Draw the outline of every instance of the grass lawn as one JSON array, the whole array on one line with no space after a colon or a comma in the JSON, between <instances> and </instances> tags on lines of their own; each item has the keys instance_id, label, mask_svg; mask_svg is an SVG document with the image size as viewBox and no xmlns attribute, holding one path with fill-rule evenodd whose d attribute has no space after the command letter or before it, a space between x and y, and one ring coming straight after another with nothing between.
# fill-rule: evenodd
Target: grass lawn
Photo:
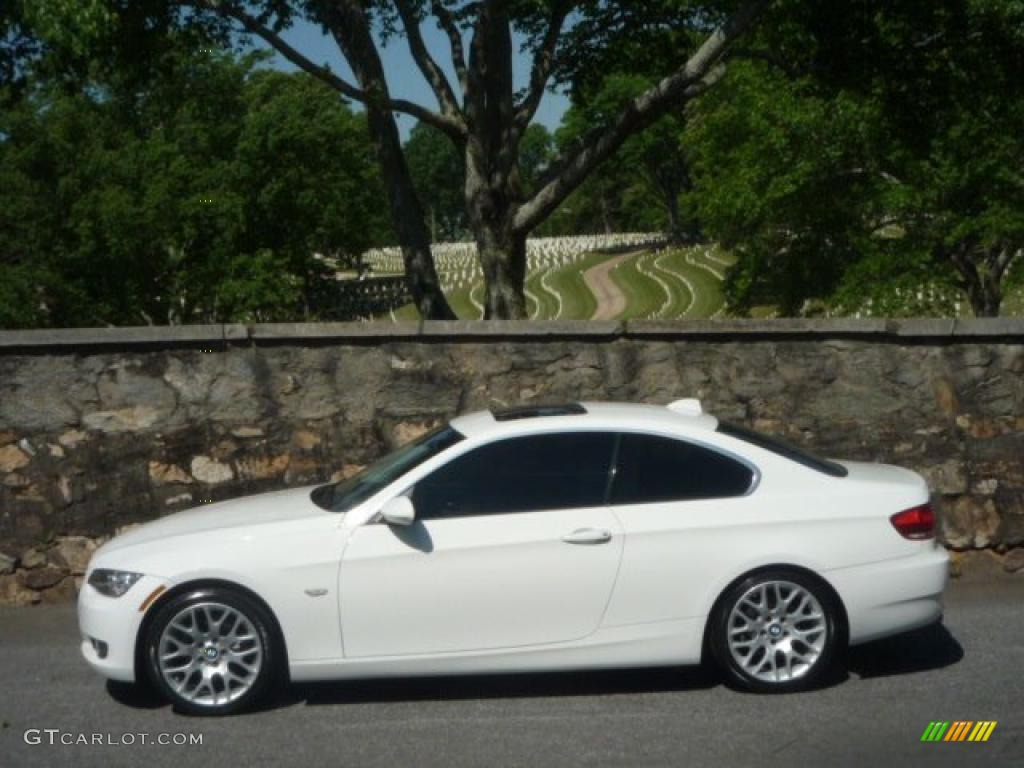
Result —
<instances>
[{"instance_id":1,"label":"grass lawn","mask_svg":"<svg viewBox=\"0 0 1024 768\"><path fill-rule=\"evenodd\" d=\"M617 319L624 320L649 317L660 312L667 298L666 290L657 280L650 276L648 265L651 261L650 254L645 252L626 259L611 271L611 278L626 297L626 307Z\"/></svg>"},{"instance_id":2,"label":"grass lawn","mask_svg":"<svg viewBox=\"0 0 1024 768\"><path fill-rule=\"evenodd\" d=\"M727 268L723 257L713 253L711 259L705 256L702 248L686 248L651 254L641 254L625 261L612 272L613 278L627 297L627 307L619 319L656 317L660 319L693 318L705 318L714 316L725 306L721 280L716 276Z\"/></svg>"},{"instance_id":3,"label":"grass lawn","mask_svg":"<svg viewBox=\"0 0 1024 768\"><path fill-rule=\"evenodd\" d=\"M394 316L396 321L400 323L419 322L420 315L415 305L410 303L394 310ZM382 319L390 319L390 317L386 316Z\"/></svg>"},{"instance_id":4,"label":"grass lawn","mask_svg":"<svg viewBox=\"0 0 1024 768\"><path fill-rule=\"evenodd\" d=\"M647 266L647 270L657 275L669 288L668 300L663 305L658 317L665 318L688 317L696 303L696 286L690 272L694 269L684 262L679 252L669 252L661 254L655 254Z\"/></svg>"},{"instance_id":5,"label":"grass lawn","mask_svg":"<svg viewBox=\"0 0 1024 768\"><path fill-rule=\"evenodd\" d=\"M1019 286L1007 290L1005 294L1001 310L1002 316L1024 316L1024 286ZM969 305L966 313L970 312Z\"/></svg>"},{"instance_id":6,"label":"grass lawn","mask_svg":"<svg viewBox=\"0 0 1024 768\"><path fill-rule=\"evenodd\" d=\"M720 311L724 303L721 283L717 276L727 268L729 257L713 249L702 246L656 252L642 252L629 257L612 271L611 277L626 297L627 307L619 319L643 318L653 316L664 319L709 317ZM528 275L526 283L528 312L536 320L584 320L592 318L598 303L584 281L584 272L616 256L605 253L592 253L575 262L561 267L538 270ZM482 312L474 303L483 304L484 288L482 282L469 286L464 286L448 294L449 302L459 319L480 319ZM395 309L394 316L398 322L417 322L420 316L412 304ZM378 318L383 321L391 321L390 314Z\"/></svg>"},{"instance_id":7,"label":"grass lawn","mask_svg":"<svg viewBox=\"0 0 1024 768\"><path fill-rule=\"evenodd\" d=\"M607 254L592 253L577 262L552 271L545 280L546 284L558 293L562 300L562 312L559 319L571 319L584 320L592 317L597 307L596 299L584 282L583 275L590 268L610 258Z\"/></svg>"},{"instance_id":8,"label":"grass lawn","mask_svg":"<svg viewBox=\"0 0 1024 768\"><path fill-rule=\"evenodd\" d=\"M699 318L711 317L721 310L724 304L724 296L721 282L715 273L722 274L726 267L703 256L698 248L673 250L655 261L661 269L674 273L684 279L692 289L692 303L680 314L665 313L666 318L682 317Z\"/></svg>"},{"instance_id":9,"label":"grass lawn","mask_svg":"<svg viewBox=\"0 0 1024 768\"><path fill-rule=\"evenodd\" d=\"M472 319L477 320L481 318L481 312L472 303L470 296L471 291L475 291L478 300L482 299L482 285L475 285L461 288L447 294L449 304L459 319ZM420 315L415 305L410 303L394 310L394 315L397 322L419 322ZM391 322L391 315L383 315L377 321Z\"/></svg>"},{"instance_id":10,"label":"grass lawn","mask_svg":"<svg viewBox=\"0 0 1024 768\"><path fill-rule=\"evenodd\" d=\"M559 307L559 301L557 297L545 289L542 282L547 270L540 270L528 275L526 282L527 311L530 317L541 320L554 318L558 315Z\"/></svg>"},{"instance_id":11,"label":"grass lawn","mask_svg":"<svg viewBox=\"0 0 1024 768\"><path fill-rule=\"evenodd\" d=\"M735 259L715 246L700 245L631 255L611 272L611 278L626 296L627 307L618 319L655 317L659 319L710 318L721 313L725 305L722 277ZM596 299L587 287L583 277L587 270L613 257L606 253L591 253L571 264L530 273L526 281L528 310L535 320L585 320L591 318L597 308ZM480 319L482 312L473 302L482 304L484 296L483 283L464 286L448 294L449 302L459 319ZM1024 317L1024 285L1016 284L1005 290L1001 314L1007 317ZM399 322L419 322L419 314L412 304L394 310L394 319ZM778 311L777 306L761 305L750 308L749 316L755 318L775 317ZM972 317L967 299L963 298L962 317ZM379 316L378 321L391 322L391 313Z\"/></svg>"}]
</instances>

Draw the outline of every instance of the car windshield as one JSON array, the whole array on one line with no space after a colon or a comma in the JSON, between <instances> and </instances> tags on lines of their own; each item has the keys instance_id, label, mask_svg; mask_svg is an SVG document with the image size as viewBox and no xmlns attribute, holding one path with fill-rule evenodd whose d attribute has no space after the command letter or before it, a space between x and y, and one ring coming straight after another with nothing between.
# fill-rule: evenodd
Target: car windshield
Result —
<instances>
[{"instance_id":1,"label":"car windshield","mask_svg":"<svg viewBox=\"0 0 1024 768\"><path fill-rule=\"evenodd\" d=\"M719 432L744 441L769 451L814 470L835 477L845 477L848 473L847 468L837 463L821 458L807 451L777 437L767 435L733 424L723 422L717 427Z\"/></svg>"},{"instance_id":2,"label":"car windshield","mask_svg":"<svg viewBox=\"0 0 1024 768\"><path fill-rule=\"evenodd\" d=\"M443 426L421 437L376 461L348 479L316 488L311 495L312 501L322 508L334 512L343 513L364 501L409 471L464 439L462 435L450 426Z\"/></svg>"}]
</instances>

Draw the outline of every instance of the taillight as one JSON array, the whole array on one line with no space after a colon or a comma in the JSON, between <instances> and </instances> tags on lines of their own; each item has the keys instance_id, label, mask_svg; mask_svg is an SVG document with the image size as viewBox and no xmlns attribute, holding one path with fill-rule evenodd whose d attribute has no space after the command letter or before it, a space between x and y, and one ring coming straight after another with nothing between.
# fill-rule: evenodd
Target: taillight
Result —
<instances>
[{"instance_id":1,"label":"taillight","mask_svg":"<svg viewBox=\"0 0 1024 768\"><path fill-rule=\"evenodd\" d=\"M926 504L910 508L893 515L890 519L897 531L905 538L913 540L921 540L933 538L935 534L935 516L930 504Z\"/></svg>"}]
</instances>

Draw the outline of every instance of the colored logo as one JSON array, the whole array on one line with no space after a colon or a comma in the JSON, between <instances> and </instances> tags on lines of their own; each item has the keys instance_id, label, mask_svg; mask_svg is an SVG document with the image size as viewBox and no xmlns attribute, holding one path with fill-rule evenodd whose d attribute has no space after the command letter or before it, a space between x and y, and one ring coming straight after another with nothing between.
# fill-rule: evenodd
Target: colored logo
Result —
<instances>
[{"instance_id":1,"label":"colored logo","mask_svg":"<svg viewBox=\"0 0 1024 768\"><path fill-rule=\"evenodd\" d=\"M955 721L933 722L929 723L921 738L921 742L934 742L938 741L955 742L967 741L978 742L988 741L998 721Z\"/></svg>"}]
</instances>

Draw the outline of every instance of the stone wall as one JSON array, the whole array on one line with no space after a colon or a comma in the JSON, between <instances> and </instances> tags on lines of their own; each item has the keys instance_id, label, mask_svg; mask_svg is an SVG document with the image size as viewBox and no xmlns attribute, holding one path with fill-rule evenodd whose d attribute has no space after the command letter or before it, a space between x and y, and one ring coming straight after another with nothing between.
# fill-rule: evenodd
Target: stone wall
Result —
<instances>
[{"instance_id":1,"label":"stone wall","mask_svg":"<svg viewBox=\"0 0 1024 768\"><path fill-rule=\"evenodd\" d=\"M716 415L794 439L830 456L895 462L928 475L942 514L942 538L953 549L991 548L1001 553L1024 543L1024 321L971 321L818 321L544 324L437 323L417 326L315 325L216 326L0 333L0 601L21 602L69 598L96 543L121 527L211 501L339 477L439 421L463 411L517 402L598 399L666 402L684 396L700 397Z\"/></svg>"}]
</instances>

